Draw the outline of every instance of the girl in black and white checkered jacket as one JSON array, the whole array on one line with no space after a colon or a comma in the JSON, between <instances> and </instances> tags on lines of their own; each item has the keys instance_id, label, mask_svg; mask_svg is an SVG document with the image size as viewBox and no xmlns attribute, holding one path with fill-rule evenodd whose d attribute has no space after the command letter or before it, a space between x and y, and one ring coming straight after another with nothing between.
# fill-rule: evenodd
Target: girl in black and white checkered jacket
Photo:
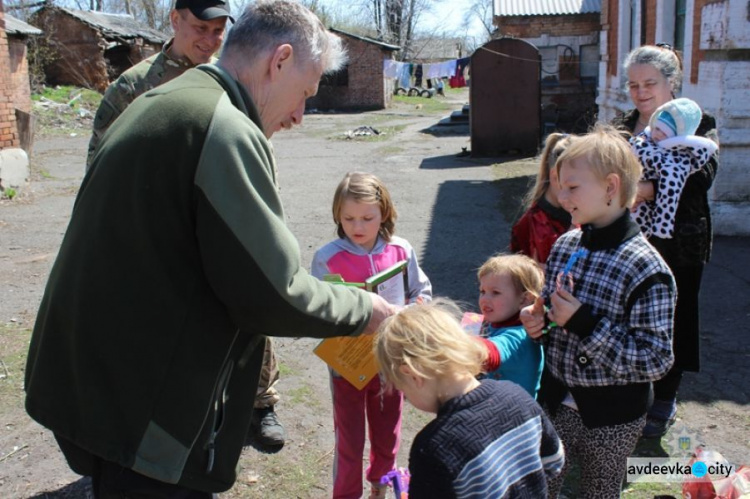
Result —
<instances>
[{"instance_id":1,"label":"girl in black and white checkered jacket","mask_svg":"<svg viewBox=\"0 0 750 499\"><path fill-rule=\"evenodd\" d=\"M661 378L673 363L672 340L673 315L676 297L674 280L668 266L646 240L630 217L629 208L634 200L641 167L625 140L614 131L600 127L588 135L574 138L556 165L561 185L560 202L571 214L573 223L582 227L562 235L554 246L547 262L545 291L539 301L521 313L528 335L546 341L546 374L543 378L539 399L547 408L571 460L579 460L581 466L580 497L618 498L628 459L640 435L651 398L651 382ZM567 470L550 485L550 497L557 497ZM549 311L544 313L543 299L548 299ZM546 318L548 335L543 337Z\"/></svg>"}]
</instances>

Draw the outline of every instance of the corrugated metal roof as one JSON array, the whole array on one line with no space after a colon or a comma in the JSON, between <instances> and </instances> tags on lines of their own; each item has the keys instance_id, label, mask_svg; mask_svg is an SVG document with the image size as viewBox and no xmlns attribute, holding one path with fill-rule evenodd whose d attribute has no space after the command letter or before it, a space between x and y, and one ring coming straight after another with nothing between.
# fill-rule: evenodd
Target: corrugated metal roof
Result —
<instances>
[{"instance_id":1,"label":"corrugated metal roof","mask_svg":"<svg viewBox=\"0 0 750 499\"><path fill-rule=\"evenodd\" d=\"M601 0L494 0L494 16L522 16L545 15L561 15L580 14L597 13L601 12Z\"/></svg>"},{"instance_id":2,"label":"corrugated metal roof","mask_svg":"<svg viewBox=\"0 0 750 499\"><path fill-rule=\"evenodd\" d=\"M31 35L41 35L43 31L6 13L4 16L5 22L5 30L8 35L22 35L26 36Z\"/></svg>"},{"instance_id":3,"label":"corrugated metal roof","mask_svg":"<svg viewBox=\"0 0 750 499\"><path fill-rule=\"evenodd\" d=\"M61 10L100 31L105 38L116 38L129 39L138 37L153 43L165 43L169 38L169 36L156 30L146 27L129 15L125 14L114 14L95 11L87 11L57 7L54 8Z\"/></svg>"}]
</instances>

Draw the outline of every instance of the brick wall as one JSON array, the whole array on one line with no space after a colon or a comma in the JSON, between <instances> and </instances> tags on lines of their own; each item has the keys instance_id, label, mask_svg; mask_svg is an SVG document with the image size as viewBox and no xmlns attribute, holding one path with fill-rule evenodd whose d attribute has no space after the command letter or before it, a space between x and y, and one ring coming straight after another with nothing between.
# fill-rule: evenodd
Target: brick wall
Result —
<instances>
[{"instance_id":1,"label":"brick wall","mask_svg":"<svg viewBox=\"0 0 750 499\"><path fill-rule=\"evenodd\" d=\"M13 96L13 81L11 75L11 70L9 49L8 42L5 30L5 22L3 2L4 1L0 0L0 149L19 146L19 139L16 126L15 111Z\"/></svg>"},{"instance_id":2,"label":"brick wall","mask_svg":"<svg viewBox=\"0 0 750 499\"><path fill-rule=\"evenodd\" d=\"M16 108L28 113L31 111L31 101L27 53L27 47L25 39L13 36L8 39L10 60L10 66L12 85L14 90L13 101Z\"/></svg>"},{"instance_id":3,"label":"brick wall","mask_svg":"<svg viewBox=\"0 0 750 499\"><path fill-rule=\"evenodd\" d=\"M497 16L499 30L502 35L520 38L536 38L545 34L557 36L575 36L586 35L600 30L601 17L599 13L591 13L593 14L573 15L538 16Z\"/></svg>"},{"instance_id":4,"label":"brick wall","mask_svg":"<svg viewBox=\"0 0 750 499\"><path fill-rule=\"evenodd\" d=\"M602 30L608 31L607 40L607 75L615 77L618 73L618 56L619 18L619 5L618 0L611 0L602 3L606 4L602 6Z\"/></svg>"},{"instance_id":5,"label":"brick wall","mask_svg":"<svg viewBox=\"0 0 750 499\"><path fill-rule=\"evenodd\" d=\"M656 40L657 5L656 0L647 0L645 3L645 14L643 11L640 15L645 16L645 38L643 33L641 38L645 40L645 44L652 45L664 40Z\"/></svg>"},{"instance_id":6,"label":"brick wall","mask_svg":"<svg viewBox=\"0 0 750 499\"><path fill-rule=\"evenodd\" d=\"M347 67L347 85L329 85L322 82L319 88L318 95L307 102L307 108L328 109L383 109L390 104L391 91L387 93L383 75L383 60L390 54L379 45L342 35L341 37L348 52L349 61Z\"/></svg>"}]
</instances>

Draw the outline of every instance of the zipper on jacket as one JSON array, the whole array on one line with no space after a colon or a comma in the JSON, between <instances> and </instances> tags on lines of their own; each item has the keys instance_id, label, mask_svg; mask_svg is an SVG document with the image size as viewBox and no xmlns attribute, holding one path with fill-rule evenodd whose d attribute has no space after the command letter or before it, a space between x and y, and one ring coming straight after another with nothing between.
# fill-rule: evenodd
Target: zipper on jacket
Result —
<instances>
[{"instance_id":1,"label":"zipper on jacket","mask_svg":"<svg viewBox=\"0 0 750 499\"><path fill-rule=\"evenodd\" d=\"M229 361L222 373L220 377L213 403L213 421L211 426L212 430L206 446L208 453L208 463L206 473L210 473L213 469L215 458L215 440L224 423L224 408L227 396L226 391L234 365L233 361Z\"/></svg>"},{"instance_id":2,"label":"zipper on jacket","mask_svg":"<svg viewBox=\"0 0 750 499\"><path fill-rule=\"evenodd\" d=\"M372 256L372 254L368 252L367 254L371 267L371 272L370 276L375 276L373 275L377 274L377 270L374 263Z\"/></svg>"}]
</instances>

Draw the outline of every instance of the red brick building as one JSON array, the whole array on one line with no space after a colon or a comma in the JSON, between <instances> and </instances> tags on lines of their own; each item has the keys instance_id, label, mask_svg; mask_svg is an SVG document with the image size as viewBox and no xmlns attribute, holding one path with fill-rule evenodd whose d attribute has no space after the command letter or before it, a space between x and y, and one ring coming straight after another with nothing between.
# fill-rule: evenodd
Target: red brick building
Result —
<instances>
[{"instance_id":1,"label":"red brick building","mask_svg":"<svg viewBox=\"0 0 750 499\"><path fill-rule=\"evenodd\" d=\"M0 149L18 147L19 143L19 138L16 125L13 80L11 70L9 47L5 28L6 24L4 11L3 0L0 0Z\"/></svg>"},{"instance_id":2,"label":"red brick building","mask_svg":"<svg viewBox=\"0 0 750 499\"><path fill-rule=\"evenodd\" d=\"M383 60L393 58L393 52L400 50L398 46L331 28L332 31L341 37L348 54L348 61L344 68L338 72L324 77L319 86L318 94L307 101L306 109L332 110L366 110L383 109L390 105L394 89L394 79L385 78L383 72Z\"/></svg>"},{"instance_id":3,"label":"red brick building","mask_svg":"<svg viewBox=\"0 0 750 499\"><path fill-rule=\"evenodd\" d=\"M10 67L13 92L13 101L16 109L20 110L27 113L31 112L31 92L29 82L29 69L27 55L27 44L29 37L35 37L43 34L40 30L5 13L5 30L8 42Z\"/></svg>"},{"instance_id":4,"label":"red brick building","mask_svg":"<svg viewBox=\"0 0 750 499\"><path fill-rule=\"evenodd\" d=\"M580 0L575 2L555 0L541 2L530 0L494 0L493 23L498 30L492 35L496 38L504 36L523 39L537 47L542 59L542 101L544 132L559 130L573 132L584 132L595 116L596 85L598 80L599 42L601 0Z\"/></svg>"},{"instance_id":5,"label":"red brick building","mask_svg":"<svg viewBox=\"0 0 750 499\"><path fill-rule=\"evenodd\" d=\"M57 58L44 69L49 84L73 85L94 89L103 92L112 80L125 70L144 59L158 52L169 37L167 35L142 25L131 16L123 14L111 14L95 11L85 11L46 5L32 15L29 22L44 31L52 49L56 52Z\"/></svg>"}]
</instances>

